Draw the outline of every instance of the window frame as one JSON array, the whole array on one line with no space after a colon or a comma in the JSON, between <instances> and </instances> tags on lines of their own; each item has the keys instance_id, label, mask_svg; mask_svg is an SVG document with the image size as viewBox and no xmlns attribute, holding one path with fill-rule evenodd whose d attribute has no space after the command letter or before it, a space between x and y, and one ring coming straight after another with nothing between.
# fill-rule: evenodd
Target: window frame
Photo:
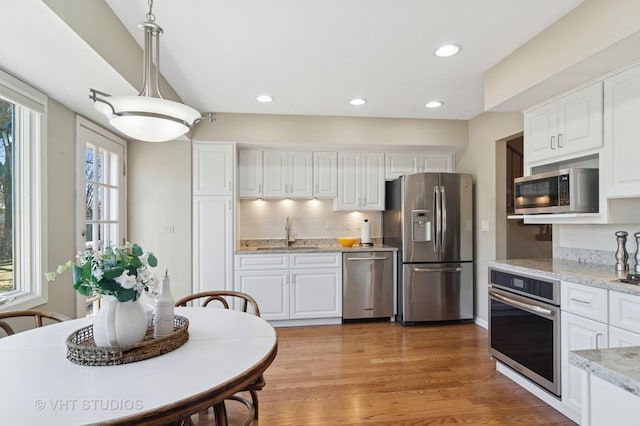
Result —
<instances>
[{"instance_id":1,"label":"window frame","mask_svg":"<svg viewBox=\"0 0 640 426\"><path fill-rule=\"evenodd\" d=\"M47 241L47 142L47 96L0 69L0 97L15 105L15 141L20 141L20 145L14 147L15 156L14 173L14 266L14 290L2 294L16 299L0 304L0 311L32 308L48 302L48 283L44 276L48 264Z\"/></svg>"}]
</instances>

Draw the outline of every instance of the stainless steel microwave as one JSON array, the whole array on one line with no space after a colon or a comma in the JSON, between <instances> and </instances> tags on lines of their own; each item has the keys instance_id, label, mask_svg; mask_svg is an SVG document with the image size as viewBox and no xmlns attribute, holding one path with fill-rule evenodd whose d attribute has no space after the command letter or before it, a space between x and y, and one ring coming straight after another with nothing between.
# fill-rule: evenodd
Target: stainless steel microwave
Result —
<instances>
[{"instance_id":1,"label":"stainless steel microwave","mask_svg":"<svg viewBox=\"0 0 640 426\"><path fill-rule=\"evenodd\" d=\"M598 213L599 200L598 169L586 168L570 168L518 178L514 179L514 213L519 214L567 213Z\"/></svg>"}]
</instances>

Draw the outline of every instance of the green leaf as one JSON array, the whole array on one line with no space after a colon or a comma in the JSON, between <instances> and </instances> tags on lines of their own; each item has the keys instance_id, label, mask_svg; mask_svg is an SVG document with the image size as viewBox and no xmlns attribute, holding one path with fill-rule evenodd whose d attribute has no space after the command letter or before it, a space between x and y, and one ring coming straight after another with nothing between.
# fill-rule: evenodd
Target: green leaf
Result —
<instances>
[{"instance_id":1,"label":"green leaf","mask_svg":"<svg viewBox=\"0 0 640 426\"><path fill-rule=\"evenodd\" d=\"M81 280L82 282L83 273L84 269L83 268L76 265L73 266L72 274L74 283L79 283Z\"/></svg>"},{"instance_id":2,"label":"green leaf","mask_svg":"<svg viewBox=\"0 0 640 426\"><path fill-rule=\"evenodd\" d=\"M157 258L151 253L149 253L148 258L148 262L149 266L154 267L156 267L158 263Z\"/></svg>"},{"instance_id":3,"label":"green leaf","mask_svg":"<svg viewBox=\"0 0 640 426\"><path fill-rule=\"evenodd\" d=\"M136 300L138 294L135 290L131 289L123 289L119 291L116 294L117 299L121 302L131 301Z\"/></svg>"},{"instance_id":4,"label":"green leaf","mask_svg":"<svg viewBox=\"0 0 640 426\"><path fill-rule=\"evenodd\" d=\"M143 251L141 247L137 244L133 244L132 250L132 254L136 256L140 256L143 255Z\"/></svg>"},{"instance_id":5,"label":"green leaf","mask_svg":"<svg viewBox=\"0 0 640 426\"><path fill-rule=\"evenodd\" d=\"M124 268L120 266L114 266L116 267L105 268L104 271L104 279L111 280L118 277L123 274Z\"/></svg>"},{"instance_id":6,"label":"green leaf","mask_svg":"<svg viewBox=\"0 0 640 426\"><path fill-rule=\"evenodd\" d=\"M92 287L88 286L89 285L80 284L77 288L74 284L74 287L79 293L84 296L89 296L91 295L93 290Z\"/></svg>"},{"instance_id":7,"label":"green leaf","mask_svg":"<svg viewBox=\"0 0 640 426\"><path fill-rule=\"evenodd\" d=\"M139 258L134 256L135 257L131 257L130 262L131 267L133 267L136 271L138 267L142 266L142 263Z\"/></svg>"}]
</instances>

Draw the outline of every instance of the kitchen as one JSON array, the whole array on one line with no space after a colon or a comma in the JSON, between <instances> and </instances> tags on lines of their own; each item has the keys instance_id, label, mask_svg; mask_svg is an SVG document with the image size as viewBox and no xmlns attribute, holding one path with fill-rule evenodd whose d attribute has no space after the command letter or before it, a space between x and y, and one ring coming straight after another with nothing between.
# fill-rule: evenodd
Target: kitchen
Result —
<instances>
[{"instance_id":1,"label":"kitchen","mask_svg":"<svg viewBox=\"0 0 640 426\"><path fill-rule=\"evenodd\" d=\"M545 36L557 40L568 40L567 45L584 46L585 50L571 49L540 36L519 49L506 61L498 63L485 74L485 112L468 120L429 120L390 118L299 116L272 114L249 114L217 113L215 123L201 123L192 136L196 141L242 141L254 148L284 149L327 146L354 151L387 150L391 144L394 150L403 151L407 146L422 151L438 152L444 145L455 155L455 171L474 175L475 199L475 294L474 309L476 322L486 326L488 318L487 273L489 261L496 260L496 230L501 217L496 217L495 142L523 132L524 124L520 111L638 59L632 49L638 26L631 21L638 7L634 2L608 2L586 1L560 24L549 28ZM158 257L165 260L172 273L178 294L188 294L193 277L191 253L192 241L191 151L188 145L179 143L151 144L132 142L128 143L129 239L145 241L147 247L157 247ZM76 228L73 218L68 216L68 206L74 205L74 193L63 189L74 185L74 148L67 143L74 138L74 110L51 99L48 111L50 118L48 177L50 188L49 214L49 266L62 263L76 252L75 243L67 235L73 235ZM554 257L581 260L594 259L593 248L597 247L603 259L610 260L615 248L614 232L624 228L631 235L639 229L635 221L622 224L554 225ZM50 286L49 305L53 311L73 312L72 292ZM331 213L325 208L329 223L349 223L352 234L359 219L343 221L339 213ZM3 67L28 80L28 70L18 69L16 64L2 63ZM380 220L372 215L374 237L380 238ZM277 234L283 229L285 214L278 212ZM243 239L256 236L242 233L251 228L242 227L236 238ZM306 235L298 230L299 237L317 237L317 229ZM552 60L539 59L538 52L542 49ZM551 68L542 70L531 65L541 63ZM303 214L291 214L294 219L293 227L302 226L294 221ZM169 223L174 232L160 232ZM589 22L598 22L603 26L593 29ZM328 238L342 235L337 228ZM247 223L249 219L240 215L239 223ZM240 208L238 214L243 215L251 211ZM65 15L64 7L58 5L60 15ZM84 91L77 98L86 101ZM516 80L507 75L523 76ZM615 204L628 204L620 199ZM114 58L114 67L121 67ZM84 35L90 40L96 35ZM65 16L72 23L74 17ZM158 4L158 15L163 6Z\"/></svg>"}]
</instances>

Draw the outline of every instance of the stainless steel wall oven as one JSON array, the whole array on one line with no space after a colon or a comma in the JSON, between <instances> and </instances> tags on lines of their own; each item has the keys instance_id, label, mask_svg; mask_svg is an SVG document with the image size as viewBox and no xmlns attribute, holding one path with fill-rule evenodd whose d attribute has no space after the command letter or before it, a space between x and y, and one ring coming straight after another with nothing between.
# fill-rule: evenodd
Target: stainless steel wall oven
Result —
<instances>
[{"instance_id":1,"label":"stainless steel wall oven","mask_svg":"<svg viewBox=\"0 0 640 426\"><path fill-rule=\"evenodd\" d=\"M494 268L489 268L489 353L496 359L558 397L560 396L560 308L559 281L509 272Z\"/></svg>"}]
</instances>

